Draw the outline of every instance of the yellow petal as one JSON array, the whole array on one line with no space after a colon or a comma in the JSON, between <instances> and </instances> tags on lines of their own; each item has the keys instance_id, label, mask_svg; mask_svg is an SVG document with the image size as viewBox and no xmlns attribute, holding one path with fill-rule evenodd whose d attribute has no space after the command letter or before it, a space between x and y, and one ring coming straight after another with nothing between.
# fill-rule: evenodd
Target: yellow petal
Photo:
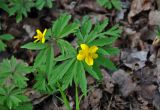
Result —
<instances>
[{"instance_id":1,"label":"yellow petal","mask_svg":"<svg viewBox=\"0 0 160 110\"><path fill-rule=\"evenodd\" d=\"M89 47L85 44L82 44L80 45L82 50L84 50L88 51Z\"/></svg>"},{"instance_id":2,"label":"yellow petal","mask_svg":"<svg viewBox=\"0 0 160 110\"><path fill-rule=\"evenodd\" d=\"M83 54L84 53L83 50L79 50L79 54Z\"/></svg>"},{"instance_id":3,"label":"yellow petal","mask_svg":"<svg viewBox=\"0 0 160 110\"><path fill-rule=\"evenodd\" d=\"M32 38L38 38L40 36L35 36Z\"/></svg>"},{"instance_id":4,"label":"yellow petal","mask_svg":"<svg viewBox=\"0 0 160 110\"><path fill-rule=\"evenodd\" d=\"M91 53L95 53L98 49L98 47L96 46L91 46L89 49L90 54Z\"/></svg>"},{"instance_id":5,"label":"yellow petal","mask_svg":"<svg viewBox=\"0 0 160 110\"><path fill-rule=\"evenodd\" d=\"M36 30L37 34L37 35L42 36L43 35L41 31L38 29Z\"/></svg>"},{"instance_id":6,"label":"yellow petal","mask_svg":"<svg viewBox=\"0 0 160 110\"><path fill-rule=\"evenodd\" d=\"M35 43L40 40L38 39L37 39L33 42Z\"/></svg>"},{"instance_id":7,"label":"yellow petal","mask_svg":"<svg viewBox=\"0 0 160 110\"><path fill-rule=\"evenodd\" d=\"M86 57L82 54L78 54L77 57L77 59L81 61L82 60Z\"/></svg>"},{"instance_id":8,"label":"yellow petal","mask_svg":"<svg viewBox=\"0 0 160 110\"><path fill-rule=\"evenodd\" d=\"M43 33L43 35L44 37L47 31L47 29L45 29Z\"/></svg>"},{"instance_id":9,"label":"yellow petal","mask_svg":"<svg viewBox=\"0 0 160 110\"><path fill-rule=\"evenodd\" d=\"M45 37L43 35L42 40L42 41L40 42L45 43Z\"/></svg>"},{"instance_id":10,"label":"yellow petal","mask_svg":"<svg viewBox=\"0 0 160 110\"><path fill-rule=\"evenodd\" d=\"M93 64L93 59L89 56L85 58L85 62L90 66L94 65Z\"/></svg>"},{"instance_id":11,"label":"yellow petal","mask_svg":"<svg viewBox=\"0 0 160 110\"><path fill-rule=\"evenodd\" d=\"M96 53L92 54L92 58L95 59L98 57L98 54L94 54Z\"/></svg>"}]
</instances>

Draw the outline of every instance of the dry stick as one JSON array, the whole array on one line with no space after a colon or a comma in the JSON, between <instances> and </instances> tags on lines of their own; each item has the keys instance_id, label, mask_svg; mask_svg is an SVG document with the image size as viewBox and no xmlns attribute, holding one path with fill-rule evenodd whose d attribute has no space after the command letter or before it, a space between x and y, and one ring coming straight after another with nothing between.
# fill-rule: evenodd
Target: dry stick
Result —
<instances>
[{"instance_id":1,"label":"dry stick","mask_svg":"<svg viewBox=\"0 0 160 110\"><path fill-rule=\"evenodd\" d=\"M113 96L112 94L110 101L109 102L109 106L108 104L107 110L110 110L111 103L113 98Z\"/></svg>"}]
</instances>

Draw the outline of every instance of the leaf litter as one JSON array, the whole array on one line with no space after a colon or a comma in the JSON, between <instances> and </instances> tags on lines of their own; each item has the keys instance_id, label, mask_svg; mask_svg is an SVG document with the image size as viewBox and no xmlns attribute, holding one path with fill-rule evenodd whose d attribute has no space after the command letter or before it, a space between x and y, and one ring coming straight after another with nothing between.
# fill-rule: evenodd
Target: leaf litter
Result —
<instances>
[{"instance_id":1,"label":"leaf litter","mask_svg":"<svg viewBox=\"0 0 160 110\"><path fill-rule=\"evenodd\" d=\"M104 77L102 81L98 82L89 76L87 78L89 91L87 97L83 98L80 104L81 106L81 110L155 110L153 109L160 110L160 58L160 43L156 41L155 27L160 24L160 0L121 0L123 4L123 8L119 11L111 10L106 9L98 5L95 0L60 0L54 9L50 9L49 13L45 14L46 10L42 10L41 12L38 12L39 17L34 19L29 17L17 26L13 21L13 18L8 18L7 15L2 16L2 26L5 32L13 34L17 38L13 42L8 44L9 46L6 53L0 53L0 60L5 57L14 54L18 58L24 59L29 64L33 63L33 57L37 54L32 52L21 50L20 45L30 40L33 35L34 29L38 27L42 27L53 20L58 16L60 12L64 12L66 11L74 16L74 18L82 18L82 16L87 15L91 17L93 25L97 20L101 21L108 17L110 21L109 25L113 25L116 23L120 23L123 31L122 35L114 45L121 49L120 56L115 56L111 59L117 64L118 70L115 72L103 69L101 70ZM64 106L54 95L50 96L46 96L45 94L40 94L33 90L28 88L28 91L25 92L27 96L31 97L32 101L35 105L35 110L65 110ZM70 104L73 105L74 93L67 90L69 92L68 97L70 97ZM57 48L56 50L57 54L59 53ZM156 44L152 45L154 41ZM32 76L30 76L32 80Z\"/></svg>"}]
</instances>

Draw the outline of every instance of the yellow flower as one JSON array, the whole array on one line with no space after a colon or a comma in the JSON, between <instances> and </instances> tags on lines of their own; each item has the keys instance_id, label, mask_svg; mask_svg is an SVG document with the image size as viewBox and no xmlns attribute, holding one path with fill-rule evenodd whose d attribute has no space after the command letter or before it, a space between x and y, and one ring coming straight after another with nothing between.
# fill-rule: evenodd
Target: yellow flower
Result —
<instances>
[{"instance_id":1,"label":"yellow flower","mask_svg":"<svg viewBox=\"0 0 160 110\"><path fill-rule=\"evenodd\" d=\"M34 39L37 39L33 42L37 42L40 41L41 43L45 43L45 35L47 31L47 29L45 29L43 33L38 29L36 30L37 34L38 35L34 36Z\"/></svg>"},{"instance_id":2,"label":"yellow flower","mask_svg":"<svg viewBox=\"0 0 160 110\"><path fill-rule=\"evenodd\" d=\"M90 47L85 44L82 44L80 45L81 49L77 55L77 59L81 61L84 60L85 60L85 61L89 66L93 65L94 61L92 60L95 59L98 57L98 53L97 55L96 52L98 49L98 47L96 46L92 46Z\"/></svg>"}]
</instances>

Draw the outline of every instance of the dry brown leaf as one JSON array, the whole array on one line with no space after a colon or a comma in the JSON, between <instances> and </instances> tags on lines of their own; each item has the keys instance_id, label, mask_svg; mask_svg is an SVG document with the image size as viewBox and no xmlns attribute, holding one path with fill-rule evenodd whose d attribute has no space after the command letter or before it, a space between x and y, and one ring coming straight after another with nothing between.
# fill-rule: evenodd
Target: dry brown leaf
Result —
<instances>
[{"instance_id":1,"label":"dry brown leaf","mask_svg":"<svg viewBox=\"0 0 160 110\"><path fill-rule=\"evenodd\" d=\"M160 0L156 0L158 8L159 11L160 9Z\"/></svg>"},{"instance_id":2,"label":"dry brown leaf","mask_svg":"<svg viewBox=\"0 0 160 110\"><path fill-rule=\"evenodd\" d=\"M114 81L107 71L103 69L101 70L103 74L104 79L103 77L104 90L110 93L113 93L114 87Z\"/></svg>"},{"instance_id":3,"label":"dry brown leaf","mask_svg":"<svg viewBox=\"0 0 160 110\"><path fill-rule=\"evenodd\" d=\"M88 110L92 108L92 110L100 110L99 107L101 106L99 106L101 98L102 98L102 90L100 89L95 89L91 91L90 91L87 97L85 97L81 104L80 108L82 109L80 110Z\"/></svg>"},{"instance_id":4,"label":"dry brown leaf","mask_svg":"<svg viewBox=\"0 0 160 110\"><path fill-rule=\"evenodd\" d=\"M121 92L124 97L126 97L132 93L132 92L136 90L136 83L133 82L130 75L123 70L121 70L121 69L113 73L112 77L116 84L117 83L119 85L120 89Z\"/></svg>"},{"instance_id":5,"label":"dry brown leaf","mask_svg":"<svg viewBox=\"0 0 160 110\"><path fill-rule=\"evenodd\" d=\"M154 96L153 101L153 105L158 109L156 110L160 110L160 103L159 105L160 99L160 93L157 91Z\"/></svg>"},{"instance_id":6,"label":"dry brown leaf","mask_svg":"<svg viewBox=\"0 0 160 110\"><path fill-rule=\"evenodd\" d=\"M128 15L128 19L129 23L132 23L132 19L131 18L143 11L145 11L151 9L152 3L152 1L150 0L133 0L132 2L130 11Z\"/></svg>"},{"instance_id":7,"label":"dry brown leaf","mask_svg":"<svg viewBox=\"0 0 160 110\"><path fill-rule=\"evenodd\" d=\"M154 10L156 11L150 11L149 16L149 24L152 25L159 25L160 23L160 11Z\"/></svg>"},{"instance_id":8,"label":"dry brown leaf","mask_svg":"<svg viewBox=\"0 0 160 110\"><path fill-rule=\"evenodd\" d=\"M148 100L152 100L157 88L158 87L152 84L143 84L141 85L140 86L141 90L140 91L141 96L145 99Z\"/></svg>"},{"instance_id":9,"label":"dry brown leaf","mask_svg":"<svg viewBox=\"0 0 160 110\"><path fill-rule=\"evenodd\" d=\"M96 3L96 1L92 0L84 0L86 1L81 2L83 3L77 4L77 7L75 7L75 11L78 12L80 12L81 14L82 10L86 10L84 11L88 10L94 12L101 12L106 13L106 9L104 8L103 8Z\"/></svg>"},{"instance_id":10,"label":"dry brown leaf","mask_svg":"<svg viewBox=\"0 0 160 110\"><path fill-rule=\"evenodd\" d=\"M91 94L91 95L89 99L91 106L95 108L97 107L99 103L101 98L102 98L102 90L98 89L95 89Z\"/></svg>"}]
</instances>

